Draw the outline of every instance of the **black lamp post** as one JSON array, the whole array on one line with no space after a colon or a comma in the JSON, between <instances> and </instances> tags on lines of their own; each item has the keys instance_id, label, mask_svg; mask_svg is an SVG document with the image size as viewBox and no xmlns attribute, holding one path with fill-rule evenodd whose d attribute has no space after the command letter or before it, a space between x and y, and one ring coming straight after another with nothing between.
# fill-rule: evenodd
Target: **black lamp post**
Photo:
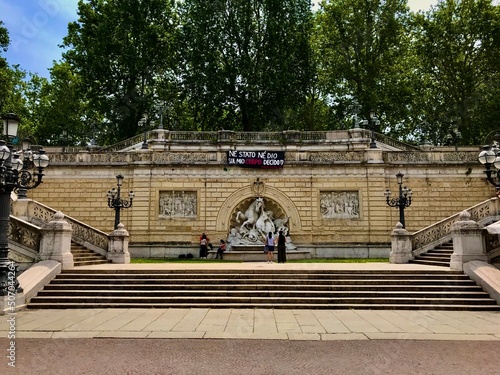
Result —
<instances>
[{"instance_id":1,"label":"black lamp post","mask_svg":"<svg viewBox=\"0 0 500 375\"><path fill-rule=\"evenodd\" d=\"M121 199L121 189L123 182L124 177L120 174L116 176L117 182L117 189L113 188L107 193L108 205L111 208L115 210L115 216L114 229L116 230L120 221L120 213L121 209L130 208L132 205L135 194L132 190L129 193L129 200Z\"/></svg>"},{"instance_id":2,"label":"black lamp post","mask_svg":"<svg viewBox=\"0 0 500 375\"><path fill-rule=\"evenodd\" d=\"M396 176L399 187L399 197L391 198L391 192L387 188L384 194L386 198L387 205L391 207L399 207L399 214L400 218L399 221L405 229L405 223L404 210L411 205L412 199L412 193L411 189L407 188L406 186L402 186L404 173L403 175L400 171Z\"/></svg>"},{"instance_id":3,"label":"black lamp post","mask_svg":"<svg viewBox=\"0 0 500 375\"><path fill-rule=\"evenodd\" d=\"M139 121L138 125L139 127L143 127L144 135L143 144L142 142L141 149L148 149L147 134L147 126L146 128L147 123L148 115L145 113Z\"/></svg>"},{"instance_id":4,"label":"black lamp post","mask_svg":"<svg viewBox=\"0 0 500 375\"><path fill-rule=\"evenodd\" d=\"M375 128L379 128L378 127L380 124L380 122L374 111L370 112L370 118L369 123L370 121L371 138L370 147L371 149L376 148L377 148L377 145L375 139Z\"/></svg>"},{"instance_id":5,"label":"black lamp post","mask_svg":"<svg viewBox=\"0 0 500 375\"><path fill-rule=\"evenodd\" d=\"M486 176L486 180L492 185L495 186L497 193L499 192L500 188L500 153L498 148L485 145L480 153L478 157L479 162L485 167L484 172ZM493 173L496 173L496 182L494 178ZM491 169L493 165L495 169Z\"/></svg>"},{"instance_id":6,"label":"black lamp post","mask_svg":"<svg viewBox=\"0 0 500 375\"><path fill-rule=\"evenodd\" d=\"M9 292L22 291L17 280L17 275L18 269L8 258L9 253L8 236L10 217L10 201L12 191L25 194L26 190L33 189L40 185L44 176L43 171L49 164L49 159L42 149L30 156L32 164L24 165L18 154L14 154L13 146L11 142L16 136L19 123L19 117L13 113L9 113L2 117L3 123L3 135L7 142L0 140L0 296L4 296L9 294Z\"/></svg>"}]
</instances>

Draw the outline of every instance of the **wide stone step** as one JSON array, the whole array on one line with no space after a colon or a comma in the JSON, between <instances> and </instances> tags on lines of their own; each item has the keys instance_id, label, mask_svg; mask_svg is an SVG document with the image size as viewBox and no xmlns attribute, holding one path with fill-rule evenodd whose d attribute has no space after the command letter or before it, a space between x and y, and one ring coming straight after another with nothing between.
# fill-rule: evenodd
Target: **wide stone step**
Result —
<instances>
[{"instance_id":1,"label":"wide stone step","mask_svg":"<svg viewBox=\"0 0 500 375\"><path fill-rule=\"evenodd\" d=\"M87 290L126 290L130 291L181 290L273 290L277 289L282 290L297 290L297 284L225 284L223 285L211 284L109 284L50 284L44 287L44 291ZM471 281L470 285L445 284L441 285L396 285L374 284L370 285L362 284L357 285L353 284L341 285L337 284L331 285L302 285L300 290L325 291L339 291L344 290L363 291L361 290L369 291L373 290L384 291L428 291L432 292L437 291L444 293L451 291L462 291L469 292L482 291L481 287L475 284Z\"/></svg>"},{"instance_id":2,"label":"wide stone step","mask_svg":"<svg viewBox=\"0 0 500 375\"><path fill-rule=\"evenodd\" d=\"M74 273L65 272L58 275L58 279L65 280L86 278L99 279L136 279L179 280L202 279L218 280L222 281L235 279L242 280L259 280L271 279L276 280L280 279L313 280L337 280L341 279L374 280L426 280L431 278L434 280L444 279L449 280L470 280L467 276L463 274L445 273L425 274L405 274L401 275L395 274L361 274L357 273L329 274L290 274L286 273L282 274L270 274L266 273L260 274L238 274L240 273L228 274L189 273L180 274L157 273L139 274L141 275L124 273L106 274L96 274Z\"/></svg>"},{"instance_id":3,"label":"wide stone step","mask_svg":"<svg viewBox=\"0 0 500 375\"><path fill-rule=\"evenodd\" d=\"M188 309L192 308L219 309L251 309L255 308L268 309L327 309L331 310L338 309L359 309L382 310L431 310L464 311L500 311L500 306L488 304L478 304L474 305L462 304L449 305L445 304L433 304L433 305L413 303L409 304L401 303L397 304L383 303L372 304L356 303L315 304L313 303L297 303L292 306L288 304L270 303L222 303L216 304L191 301L186 303L158 303L145 306L141 303L70 303L66 302L50 303L45 303L41 302L28 304L28 308L35 309L83 309L87 308L94 309L121 308L183 308Z\"/></svg>"},{"instance_id":4,"label":"wide stone step","mask_svg":"<svg viewBox=\"0 0 500 375\"><path fill-rule=\"evenodd\" d=\"M353 296L339 297L272 297L258 297L251 296L247 297L237 296L196 296L196 303L208 303L213 305L217 305L223 303L257 303L288 304L292 307L297 304L353 304L390 304L394 305L403 304L419 304L432 306L433 304L444 305L464 304L471 305L495 305L500 311L500 307L496 303L496 301L483 298L440 298L394 297L357 297ZM45 297L42 296L38 297L33 297L30 304L43 303L54 303L52 304L67 303L105 304L124 303L128 303L143 304L143 306L170 303L170 304L194 302L191 296L154 297L140 296L136 297L110 296L71 296Z\"/></svg>"},{"instance_id":5,"label":"wide stone step","mask_svg":"<svg viewBox=\"0 0 500 375\"><path fill-rule=\"evenodd\" d=\"M49 285L30 301L29 308L111 308L115 307L134 308L204 307L213 308L303 308L334 309L355 308L374 309L383 308L468 310L499 311L500 307L484 291L462 272L449 270L411 271L356 271L342 270L338 271L268 270L142 270L91 270L73 269L61 272Z\"/></svg>"},{"instance_id":6,"label":"wide stone step","mask_svg":"<svg viewBox=\"0 0 500 375\"><path fill-rule=\"evenodd\" d=\"M332 290L324 291L302 290L298 291L286 290L183 290L145 291L100 289L102 290L61 290L40 291L34 301L41 297L48 298L52 297L57 298L78 297L76 298L92 297L97 298L112 297L131 298L135 297L147 299L147 300L166 297L186 297L197 298L224 297L255 298L259 297L264 298L327 298L357 298L361 297L368 298L424 298L428 299L437 298L455 298L470 299L489 298L488 294L482 291L436 291L432 292L428 291L392 291L368 290L364 291L348 290Z\"/></svg>"},{"instance_id":7,"label":"wide stone step","mask_svg":"<svg viewBox=\"0 0 500 375\"><path fill-rule=\"evenodd\" d=\"M149 285L173 283L188 285L203 282L208 285L250 284L260 283L261 284L269 283L276 284L288 284L298 286L305 285L377 285L381 283L381 279L367 279L363 278L357 279L314 279L310 280L306 279L283 279L279 278L273 279L266 278L260 279L239 279L235 278L229 279L221 279L217 278L211 279L207 278L171 279L165 278L161 279L152 277L153 278L133 278L93 279L89 278L73 279L61 279L57 278L52 280L50 284L65 284L69 283L76 284L108 284L112 285L117 284L140 284ZM401 285L475 285L474 281L467 278L453 279L448 279L444 278L440 279L427 278L418 280L408 279L383 279L383 283Z\"/></svg>"},{"instance_id":8,"label":"wide stone step","mask_svg":"<svg viewBox=\"0 0 500 375\"><path fill-rule=\"evenodd\" d=\"M376 274L385 275L457 275L464 276L464 272L453 270L430 269L420 270L346 270L289 270L281 270L268 268L253 269L170 269L166 270L152 269L127 269L126 271L122 269L74 269L62 271L61 275L67 274L106 275L112 274L141 275L157 274L178 275L178 274L191 275L195 274L200 275L250 275L254 274L259 275L316 275L326 277L333 275L343 275L347 274L366 275L372 275Z\"/></svg>"}]
</instances>

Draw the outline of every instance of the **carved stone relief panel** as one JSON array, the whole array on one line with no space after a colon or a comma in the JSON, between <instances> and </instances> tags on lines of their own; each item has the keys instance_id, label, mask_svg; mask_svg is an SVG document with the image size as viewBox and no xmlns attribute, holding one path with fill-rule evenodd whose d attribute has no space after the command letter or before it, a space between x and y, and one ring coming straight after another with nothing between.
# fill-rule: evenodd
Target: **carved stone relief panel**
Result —
<instances>
[{"instance_id":1,"label":"carved stone relief panel","mask_svg":"<svg viewBox=\"0 0 500 375\"><path fill-rule=\"evenodd\" d=\"M159 218L195 218L197 215L197 191L161 191L159 199Z\"/></svg>"},{"instance_id":2,"label":"carved stone relief panel","mask_svg":"<svg viewBox=\"0 0 500 375\"><path fill-rule=\"evenodd\" d=\"M327 219L356 219L360 218L360 214L359 193L356 191L345 191L341 192L337 191L322 191L320 194L320 207L321 217Z\"/></svg>"}]
</instances>

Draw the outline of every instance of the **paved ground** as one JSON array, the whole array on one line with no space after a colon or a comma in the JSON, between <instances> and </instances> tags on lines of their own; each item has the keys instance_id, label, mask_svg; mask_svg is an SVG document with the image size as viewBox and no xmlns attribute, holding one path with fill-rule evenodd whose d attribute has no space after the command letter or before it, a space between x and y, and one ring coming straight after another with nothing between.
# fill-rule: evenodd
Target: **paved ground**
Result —
<instances>
[{"instance_id":1,"label":"paved ground","mask_svg":"<svg viewBox=\"0 0 500 375\"><path fill-rule=\"evenodd\" d=\"M304 340L322 341L337 340L380 340L384 339L500 341L500 312L479 312L384 310L313 310L249 309L93 309L55 310L26 310L13 315L0 316L0 337L6 337L14 323L16 338L140 338L235 339Z\"/></svg>"},{"instance_id":2,"label":"paved ground","mask_svg":"<svg viewBox=\"0 0 500 375\"><path fill-rule=\"evenodd\" d=\"M67 374L245 374L480 374L500 374L500 312L484 312L379 310L187 309L96 309L54 310L26 310L0 317L0 374ZM161 268L226 268L239 269L282 268L295 269L309 267L320 269L388 269L436 269L417 265L357 264L259 264L163 264ZM10 357L4 353L14 354L16 368L9 366ZM128 265L134 268L150 268L158 265Z\"/></svg>"},{"instance_id":3,"label":"paved ground","mask_svg":"<svg viewBox=\"0 0 500 375\"><path fill-rule=\"evenodd\" d=\"M156 374L189 375L329 375L414 375L444 374L461 375L498 375L500 371L500 342L462 341L373 340L369 341L304 341L258 340L122 339L19 339L17 343L16 368L8 367L4 354L0 359L0 374L38 375L123 374L151 375ZM6 348L6 340L0 340L0 349Z\"/></svg>"}]
</instances>

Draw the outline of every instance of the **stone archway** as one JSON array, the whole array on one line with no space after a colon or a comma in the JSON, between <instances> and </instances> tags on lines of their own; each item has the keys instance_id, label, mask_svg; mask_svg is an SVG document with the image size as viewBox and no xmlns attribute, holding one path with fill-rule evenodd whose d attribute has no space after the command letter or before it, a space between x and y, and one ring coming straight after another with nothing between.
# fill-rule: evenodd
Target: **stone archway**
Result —
<instances>
[{"instance_id":1,"label":"stone archway","mask_svg":"<svg viewBox=\"0 0 500 375\"><path fill-rule=\"evenodd\" d=\"M292 233L302 231L302 225L298 210L290 198L277 189L266 185L264 193L259 197L264 200L266 210L273 212L274 219L287 219L287 227ZM217 232L227 232L236 226L243 224L235 219L238 212L245 212L253 201L258 198L252 190L251 186L247 186L234 192L226 200L222 205L217 216Z\"/></svg>"}]
</instances>

